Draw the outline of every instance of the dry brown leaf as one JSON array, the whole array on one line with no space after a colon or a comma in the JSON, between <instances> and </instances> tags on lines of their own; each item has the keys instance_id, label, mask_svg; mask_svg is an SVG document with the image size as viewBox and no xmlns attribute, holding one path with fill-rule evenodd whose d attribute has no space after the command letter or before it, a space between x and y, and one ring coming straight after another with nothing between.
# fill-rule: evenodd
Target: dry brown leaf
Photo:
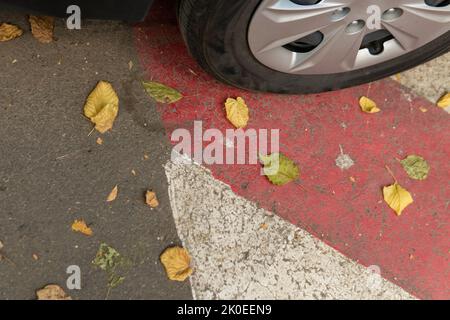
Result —
<instances>
[{"instance_id":1,"label":"dry brown leaf","mask_svg":"<svg viewBox=\"0 0 450 320\"><path fill-rule=\"evenodd\" d=\"M360 106L362 111L366 113L377 113L381 111L378 107L376 103L372 100L364 96L360 98L359 103Z\"/></svg>"},{"instance_id":2,"label":"dry brown leaf","mask_svg":"<svg viewBox=\"0 0 450 320\"><path fill-rule=\"evenodd\" d=\"M33 254L32 257L36 262L39 258L40 257L36 254Z\"/></svg>"},{"instance_id":3,"label":"dry brown leaf","mask_svg":"<svg viewBox=\"0 0 450 320\"><path fill-rule=\"evenodd\" d=\"M61 287L57 285L51 284L52 285L48 285L42 289L36 291L37 299L40 300L72 300L72 298L66 294L62 288Z\"/></svg>"},{"instance_id":4,"label":"dry brown leaf","mask_svg":"<svg viewBox=\"0 0 450 320\"><path fill-rule=\"evenodd\" d=\"M154 208L158 207L159 206L159 202L157 198L156 193L152 191L147 191L146 194L146 204L151 207Z\"/></svg>"},{"instance_id":5,"label":"dry brown leaf","mask_svg":"<svg viewBox=\"0 0 450 320\"><path fill-rule=\"evenodd\" d=\"M88 97L84 109L84 114L97 126L95 127L100 133L104 133L112 128L119 111L119 99L111 84L104 81L100 81Z\"/></svg>"},{"instance_id":6,"label":"dry brown leaf","mask_svg":"<svg viewBox=\"0 0 450 320\"><path fill-rule=\"evenodd\" d=\"M236 99L228 98L225 104L226 116L229 121L237 128L245 128L249 120L249 110L244 100L240 96Z\"/></svg>"},{"instance_id":7,"label":"dry brown leaf","mask_svg":"<svg viewBox=\"0 0 450 320\"><path fill-rule=\"evenodd\" d=\"M395 211L398 216L402 215L403 210L412 203L413 203L413 199L410 193L396 182L392 185L383 188L384 199L389 206Z\"/></svg>"},{"instance_id":8,"label":"dry brown leaf","mask_svg":"<svg viewBox=\"0 0 450 320\"><path fill-rule=\"evenodd\" d=\"M193 271L191 267L190 268L191 259L186 249L179 247L172 247L165 250L160 257L160 259L166 271L167 275L170 280L179 281L184 281L191 275Z\"/></svg>"},{"instance_id":9,"label":"dry brown leaf","mask_svg":"<svg viewBox=\"0 0 450 320\"><path fill-rule=\"evenodd\" d=\"M45 16L38 16L30 15L29 20L31 27L31 31L33 35L39 42L44 43L49 43L53 41L54 19L53 17Z\"/></svg>"},{"instance_id":10,"label":"dry brown leaf","mask_svg":"<svg viewBox=\"0 0 450 320\"><path fill-rule=\"evenodd\" d=\"M103 143L103 139L99 137L98 137L96 141L96 142L98 145L102 145Z\"/></svg>"},{"instance_id":11,"label":"dry brown leaf","mask_svg":"<svg viewBox=\"0 0 450 320\"><path fill-rule=\"evenodd\" d=\"M118 186L116 185L108 196L107 198L107 202L114 202L112 201L116 200L118 193L119 189L118 191Z\"/></svg>"},{"instance_id":12,"label":"dry brown leaf","mask_svg":"<svg viewBox=\"0 0 450 320\"><path fill-rule=\"evenodd\" d=\"M11 40L21 36L24 32L18 27L17 26L6 23L2 23L1 25L0 23L0 42L10 41Z\"/></svg>"},{"instance_id":13,"label":"dry brown leaf","mask_svg":"<svg viewBox=\"0 0 450 320\"><path fill-rule=\"evenodd\" d=\"M85 235L90 236L94 233L93 232L91 228L87 226L87 225L83 219L79 220L75 220L72 225L72 230L76 232L79 232Z\"/></svg>"},{"instance_id":14,"label":"dry brown leaf","mask_svg":"<svg viewBox=\"0 0 450 320\"><path fill-rule=\"evenodd\" d=\"M447 93L439 99L437 103L437 105L441 108L445 108L450 107L450 93Z\"/></svg>"}]
</instances>

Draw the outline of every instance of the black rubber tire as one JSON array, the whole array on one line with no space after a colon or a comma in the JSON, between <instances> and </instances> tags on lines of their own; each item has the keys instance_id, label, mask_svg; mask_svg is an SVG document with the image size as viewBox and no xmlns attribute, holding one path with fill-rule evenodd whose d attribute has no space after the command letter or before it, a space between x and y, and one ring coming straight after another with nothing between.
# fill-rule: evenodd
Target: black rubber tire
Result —
<instances>
[{"instance_id":1,"label":"black rubber tire","mask_svg":"<svg viewBox=\"0 0 450 320\"><path fill-rule=\"evenodd\" d=\"M378 80L414 67L449 51L450 43L450 31L419 49L387 62L362 69L344 73L325 75L293 75L275 71L265 66L256 60L249 49L247 38L247 31L252 15L262 0L179 0L178 14L180 29L191 54L204 69L223 82L248 90L281 93L315 93L340 89Z\"/></svg>"}]
</instances>

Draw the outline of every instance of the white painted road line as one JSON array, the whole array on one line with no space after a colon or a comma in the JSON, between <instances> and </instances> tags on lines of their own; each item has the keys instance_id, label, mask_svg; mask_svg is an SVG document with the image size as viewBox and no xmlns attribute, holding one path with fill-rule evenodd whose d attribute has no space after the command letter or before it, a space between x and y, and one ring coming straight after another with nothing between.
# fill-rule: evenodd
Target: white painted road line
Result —
<instances>
[{"instance_id":1,"label":"white painted road line","mask_svg":"<svg viewBox=\"0 0 450 320\"><path fill-rule=\"evenodd\" d=\"M370 270L376 270L376 266L368 269L347 258L335 250L306 232L262 209L251 202L234 194L227 185L213 178L208 170L196 165L175 164L170 162L165 167L169 185L169 194L172 208L179 235L184 245L192 255L195 271L191 279L193 294L198 299L414 299L399 287L385 280Z\"/></svg>"}]
</instances>

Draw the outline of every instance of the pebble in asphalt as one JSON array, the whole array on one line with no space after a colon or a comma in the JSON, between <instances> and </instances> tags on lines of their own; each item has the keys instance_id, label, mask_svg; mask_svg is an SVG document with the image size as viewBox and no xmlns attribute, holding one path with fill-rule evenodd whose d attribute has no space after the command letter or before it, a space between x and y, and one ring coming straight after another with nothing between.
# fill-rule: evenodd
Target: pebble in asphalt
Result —
<instances>
[{"instance_id":1,"label":"pebble in asphalt","mask_svg":"<svg viewBox=\"0 0 450 320\"><path fill-rule=\"evenodd\" d=\"M168 246L179 243L167 194L167 183L163 167L169 157L169 146L154 106L143 90L140 83L143 78L134 50L131 26L120 22L85 21L81 31L70 31L65 28L63 20L56 20L55 41L46 45L38 43L32 36L24 13L0 9L0 20L16 24L26 31L22 38L0 44L0 239L4 245L2 252L15 264L0 261L0 299L35 299L35 290L51 283L59 284L75 299L104 299L108 291L106 274L91 264L101 243L108 243L133 263L122 272L126 280L110 292L109 299L188 299L192 297L189 282L180 283L168 281L159 260L160 253ZM103 145L96 144L98 132L90 133L93 125L81 114L86 97L100 79L112 82L120 98L120 113L112 131L102 136ZM81 269L82 290L66 290L66 267L77 264ZM88 237L71 231L72 221L84 218L92 227L95 235ZM152 211L144 202L145 191L150 188L158 193L160 207ZM108 204L105 200L110 191L118 183L120 190L117 200ZM134 67L129 71L129 61L133 61Z\"/></svg>"}]
</instances>

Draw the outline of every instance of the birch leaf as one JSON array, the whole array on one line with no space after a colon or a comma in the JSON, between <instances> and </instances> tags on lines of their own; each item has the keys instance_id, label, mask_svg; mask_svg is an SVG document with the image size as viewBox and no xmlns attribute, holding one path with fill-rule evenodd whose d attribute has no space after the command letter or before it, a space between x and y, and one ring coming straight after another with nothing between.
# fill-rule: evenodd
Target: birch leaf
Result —
<instances>
[{"instance_id":1,"label":"birch leaf","mask_svg":"<svg viewBox=\"0 0 450 320\"><path fill-rule=\"evenodd\" d=\"M148 95L160 103L164 103L169 104L177 102L183 98L182 94L176 90L167 86L157 82L143 82L143 85Z\"/></svg>"},{"instance_id":2,"label":"birch leaf","mask_svg":"<svg viewBox=\"0 0 450 320\"><path fill-rule=\"evenodd\" d=\"M412 203L413 203L413 199L410 193L396 182L392 185L383 188L384 199L387 204L395 211L398 216L402 215L403 210Z\"/></svg>"},{"instance_id":3,"label":"birch leaf","mask_svg":"<svg viewBox=\"0 0 450 320\"><path fill-rule=\"evenodd\" d=\"M406 158L400 162L410 178L417 180L423 180L427 178L429 173L430 167L426 160L423 158L419 156L415 155L411 155Z\"/></svg>"},{"instance_id":4,"label":"birch leaf","mask_svg":"<svg viewBox=\"0 0 450 320\"><path fill-rule=\"evenodd\" d=\"M104 133L111 129L119 111L119 99L111 84L104 81L100 81L88 97L84 109L84 114L97 126L95 127L100 133Z\"/></svg>"},{"instance_id":5,"label":"birch leaf","mask_svg":"<svg viewBox=\"0 0 450 320\"><path fill-rule=\"evenodd\" d=\"M104 243L103 242L100 246L95 258L92 263L96 266L103 270L107 272L111 272L115 270L115 268L123 262L122 258L118 251Z\"/></svg>"},{"instance_id":6,"label":"birch leaf","mask_svg":"<svg viewBox=\"0 0 450 320\"><path fill-rule=\"evenodd\" d=\"M79 220L75 220L71 227L74 232L79 232L87 236L91 236L93 233L92 229L89 227L87 225L83 219Z\"/></svg>"},{"instance_id":7,"label":"birch leaf","mask_svg":"<svg viewBox=\"0 0 450 320\"><path fill-rule=\"evenodd\" d=\"M450 93L446 93L445 95L441 97L437 103L437 104L440 108L444 108L450 107Z\"/></svg>"},{"instance_id":8,"label":"birch leaf","mask_svg":"<svg viewBox=\"0 0 450 320\"><path fill-rule=\"evenodd\" d=\"M152 191L147 191L146 196L146 204L152 208L155 208L159 206L159 202L156 196L156 193Z\"/></svg>"},{"instance_id":9,"label":"birch leaf","mask_svg":"<svg viewBox=\"0 0 450 320\"><path fill-rule=\"evenodd\" d=\"M360 98L359 103L360 107L363 112L372 114L373 113L377 113L381 111L378 107L376 103L372 100L364 96Z\"/></svg>"},{"instance_id":10,"label":"birch leaf","mask_svg":"<svg viewBox=\"0 0 450 320\"><path fill-rule=\"evenodd\" d=\"M244 100L240 96L236 99L228 98L225 104L226 116L229 121L237 128L245 128L249 120L249 110Z\"/></svg>"},{"instance_id":11,"label":"birch leaf","mask_svg":"<svg viewBox=\"0 0 450 320\"><path fill-rule=\"evenodd\" d=\"M54 19L53 17L45 16L38 16L30 15L29 20L31 26L31 30L33 35L39 42L44 43L49 43L53 41Z\"/></svg>"},{"instance_id":12,"label":"birch leaf","mask_svg":"<svg viewBox=\"0 0 450 320\"><path fill-rule=\"evenodd\" d=\"M179 247L172 247L167 249L161 254L160 259L170 280L179 281L181 282L186 280L193 272L192 268L190 267L191 259L186 249Z\"/></svg>"},{"instance_id":13,"label":"birch leaf","mask_svg":"<svg viewBox=\"0 0 450 320\"><path fill-rule=\"evenodd\" d=\"M37 299L40 300L72 300L70 296L67 295L61 287L57 285L51 284L37 291L36 290Z\"/></svg>"},{"instance_id":14,"label":"birch leaf","mask_svg":"<svg viewBox=\"0 0 450 320\"><path fill-rule=\"evenodd\" d=\"M280 186L286 184L295 180L299 178L299 169L295 162L290 159L284 155L280 153L274 153L267 156L260 156L260 160L264 166L264 173L272 184Z\"/></svg>"},{"instance_id":15,"label":"birch leaf","mask_svg":"<svg viewBox=\"0 0 450 320\"><path fill-rule=\"evenodd\" d=\"M18 27L17 26L6 23L2 23L1 25L0 23L0 42L2 42L9 41L21 36L24 32Z\"/></svg>"}]
</instances>

